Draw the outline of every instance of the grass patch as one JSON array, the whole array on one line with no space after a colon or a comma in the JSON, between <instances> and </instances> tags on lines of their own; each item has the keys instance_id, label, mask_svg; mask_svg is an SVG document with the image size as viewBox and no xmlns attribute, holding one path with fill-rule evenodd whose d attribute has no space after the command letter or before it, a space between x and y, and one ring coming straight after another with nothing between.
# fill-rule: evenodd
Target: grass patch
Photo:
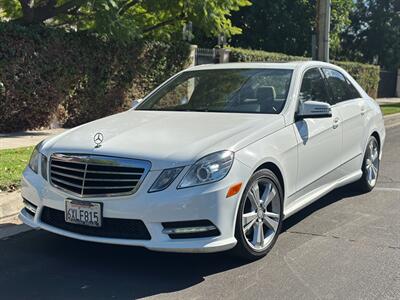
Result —
<instances>
[{"instance_id":1,"label":"grass patch","mask_svg":"<svg viewBox=\"0 0 400 300\"><path fill-rule=\"evenodd\" d=\"M25 147L13 149L0 150L0 191L12 191L18 189L20 185L21 176L24 169L28 163L29 159L34 147Z\"/></svg>"},{"instance_id":2,"label":"grass patch","mask_svg":"<svg viewBox=\"0 0 400 300\"><path fill-rule=\"evenodd\" d=\"M396 113L400 113L400 103L394 103L392 104L384 104L380 106L383 114L386 115L394 114Z\"/></svg>"}]
</instances>

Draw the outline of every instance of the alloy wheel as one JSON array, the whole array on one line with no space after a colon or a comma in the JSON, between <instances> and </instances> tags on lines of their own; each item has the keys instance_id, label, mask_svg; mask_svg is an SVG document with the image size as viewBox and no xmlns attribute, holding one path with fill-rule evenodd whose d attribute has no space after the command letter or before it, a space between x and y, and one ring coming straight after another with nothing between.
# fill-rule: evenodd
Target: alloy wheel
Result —
<instances>
[{"instance_id":1,"label":"alloy wheel","mask_svg":"<svg viewBox=\"0 0 400 300\"><path fill-rule=\"evenodd\" d=\"M254 251L263 251L271 244L277 232L280 220L281 201L275 185L269 178L260 178L253 183L246 196L242 214L242 230L247 243Z\"/></svg>"},{"instance_id":2,"label":"alloy wheel","mask_svg":"<svg viewBox=\"0 0 400 300\"><path fill-rule=\"evenodd\" d=\"M368 183L371 187L375 186L378 175L379 165L379 152L377 143L375 139L372 139L368 145L369 149L369 154L366 159L366 165L367 179Z\"/></svg>"}]
</instances>

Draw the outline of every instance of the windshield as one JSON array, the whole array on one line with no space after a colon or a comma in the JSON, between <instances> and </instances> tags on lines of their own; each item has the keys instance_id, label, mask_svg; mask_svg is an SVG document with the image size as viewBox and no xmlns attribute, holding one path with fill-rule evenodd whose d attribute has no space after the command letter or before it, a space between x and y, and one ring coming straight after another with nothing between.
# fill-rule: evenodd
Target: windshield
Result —
<instances>
[{"instance_id":1,"label":"windshield","mask_svg":"<svg viewBox=\"0 0 400 300\"><path fill-rule=\"evenodd\" d=\"M190 71L184 72L166 84L140 104L136 110L179 111L222 112L279 114L285 105L293 70L283 69L216 69L210 70Z\"/></svg>"}]
</instances>

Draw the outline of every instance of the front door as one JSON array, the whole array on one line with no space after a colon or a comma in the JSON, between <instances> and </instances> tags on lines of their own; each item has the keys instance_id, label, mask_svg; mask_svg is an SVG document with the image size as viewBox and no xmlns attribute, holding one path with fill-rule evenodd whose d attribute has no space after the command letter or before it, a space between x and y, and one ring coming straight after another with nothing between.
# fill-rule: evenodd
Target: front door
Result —
<instances>
[{"instance_id":1,"label":"front door","mask_svg":"<svg viewBox=\"0 0 400 300\"><path fill-rule=\"evenodd\" d=\"M296 188L299 196L317 188L324 184L324 178L330 178L328 175L340 165L340 153L342 150L342 139L341 116L338 108L332 107L332 117L326 118L308 118L297 121L294 125L294 129L297 137L298 145L298 165L297 184ZM326 83L319 68L313 68L306 71L303 77L302 84L299 96L299 101L317 101L331 103L327 88Z\"/></svg>"},{"instance_id":2,"label":"front door","mask_svg":"<svg viewBox=\"0 0 400 300\"><path fill-rule=\"evenodd\" d=\"M328 85L331 91L332 99L334 106L341 113L341 124L343 135L343 148L341 152L342 160L342 164L345 164L349 167L348 172L353 172L360 168L362 161L362 155L365 146L364 133L364 116L366 108L364 104L364 100L355 88L343 74L335 70L327 68L322 68L324 74L325 74Z\"/></svg>"}]
</instances>

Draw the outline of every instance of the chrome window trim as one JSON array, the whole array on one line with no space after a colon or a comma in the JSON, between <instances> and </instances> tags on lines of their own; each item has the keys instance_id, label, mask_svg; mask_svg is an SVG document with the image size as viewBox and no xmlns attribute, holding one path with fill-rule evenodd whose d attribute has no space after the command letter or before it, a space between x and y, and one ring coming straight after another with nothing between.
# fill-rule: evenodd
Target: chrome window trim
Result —
<instances>
[{"instance_id":1,"label":"chrome window trim","mask_svg":"<svg viewBox=\"0 0 400 300\"><path fill-rule=\"evenodd\" d=\"M49 181L52 186L68 194L81 198L115 197L120 196L127 196L136 193L144 179L145 179L151 168L151 162L146 160L142 160L125 158L110 156L86 154L75 154L53 153L50 157L48 164ZM58 161L62 161L76 163L85 164L85 168L83 181L85 181L87 165L96 165L120 167L143 168L144 170L139 180L138 180L134 189L128 192L118 193L95 194L85 195L73 192L58 185L54 182L51 174L52 172L51 168L53 159ZM126 172L108 172L104 171L105 174L126 174ZM92 173L97 173L99 172L93 171ZM131 174L136 174L132 172Z\"/></svg>"}]
</instances>

